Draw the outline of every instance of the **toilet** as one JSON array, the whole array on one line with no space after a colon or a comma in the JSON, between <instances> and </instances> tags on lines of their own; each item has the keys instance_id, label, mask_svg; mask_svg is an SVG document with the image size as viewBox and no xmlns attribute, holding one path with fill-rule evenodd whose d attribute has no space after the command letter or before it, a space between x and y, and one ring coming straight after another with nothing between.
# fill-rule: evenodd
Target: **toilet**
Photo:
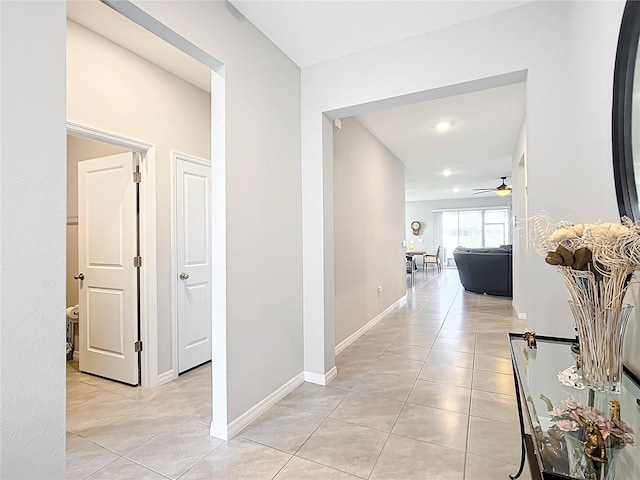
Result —
<instances>
[{"instance_id":1,"label":"toilet","mask_svg":"<svg viewBox=\"0 0 640 480\"><path fill-rule=\"evenodd\" d=\"M74 342L74 338L78 323L79 319L79 306L75 305L67 308L66 311L66 324L67 328L66 339L66 352L67 360L72 360L75 347Z\"/></svg>"}]
</instances>

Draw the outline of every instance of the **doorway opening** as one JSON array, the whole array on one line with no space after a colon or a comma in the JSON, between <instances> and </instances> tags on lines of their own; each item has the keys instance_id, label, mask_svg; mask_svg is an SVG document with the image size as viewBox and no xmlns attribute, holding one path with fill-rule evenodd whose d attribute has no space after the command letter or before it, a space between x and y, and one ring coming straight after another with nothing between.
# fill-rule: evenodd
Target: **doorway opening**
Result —
<instances>
[{"instance_id":1,"label":"doorway opening","mask_svg":"<svg viewBox=\"0 0 640 480\"><path fill-rule=\"evenodd\" d=\"M142 176L150 179L142 184L142 215L149 220L141 225L141 239L158 264L143 261L142 283L150 287L152 294L141 298L141 338L143 345L141 360L142 386L151 387L171 383L168 389L195 375L192 370L178 377L177 346L177 325L172 323L171 288L172 275L182 273L172 271L171 204L172 177L170 152L177 151L211 160L210 224L212 251L212 284L217 285L211 295L211 363L204 367L208 377L208 398L199 402L202 407L210 405L201 417L207 417L213 435L226 440L228 433L227 410L226 279L226 191L225 144L225 69L222 63L181 36L170 30L142 10L127 2L70 2L67 6L68 28L88 30L94 39L89 42L67 42L67 108L69 120L117 134L106 134L116 140L135 138L144 139L151 161L142 163ZM155 92L158 107L139 104L141 97L150 95L149 83L154 76L142 76L127 66L102 61L103 65L121 73L131 82L139 84L139 90L109 83L109 70L104 70L105 76L89 81L88 72L100 62L92 50L96 43L111 42L127 52L135 68L146 62L152 63L158 75L173 76L173 85ZM207 98L199 100L196 107L191 103L168 101L186 84L194 93L191 100L206 94ZM204 126L209 144L194 149L187 143L196 136L193 124ZM169 133L153 136L146 126L163 124ZM125 117L117 108L122 100L130 103ZM79 129L92 134L99 130L76 125ZM181 135L181 140L169 142L170 134ZM158 195L152 190L144 185L157 186ZM94 97L86 97L92 88ZM213 375L216 388L211 387Z\"/></svg>"},{"instance_id":2,"label":"doorway opening","mask_svg":"<svg viewBox=\"0 0 640 480\"><path fill-rule=\"evenodd\" d=\"M333 204L323 206L333 217L333 228L325 231L325 255L324 278L333 279L333 298L323 298L325 307L335 315L324 315L325 330L335 330L336 353L374 326L382 314L402 304L407 287L415 282L415 270L422 264L423 278L428 279L430 260L434 259L434 271L437 276L441 270L438 266L455 268L453 253L456 246L512 248L512 197L497 196L495 181L503 175L511 176L515 163L514 150L523 134L526 99L526 72L514 72L497 76L324 112L322 139L324 169L333 173L324 178L323 191L333 193ZM359 218L362 231L353 229L353 218ZM404 260L399 245L406 248ZM363 305L357 311L353 304Z\"/></svg>"},{"instance_id":3,"label":"doorway opening","mask_svg":"<svg viewBox=\"0 0 640 480\"><path fill-rule=\"evenodd\" d=\"M67 303L69 307L67 315L69 338L74 364L78 371L99 376L131 385L137 385L141 382L140 357L140 290L140 243L139 214L140 210L139 187L135 173L139 171L141 154L125 147L79 137L67 135Z\"/></svg>"}]
</instances>

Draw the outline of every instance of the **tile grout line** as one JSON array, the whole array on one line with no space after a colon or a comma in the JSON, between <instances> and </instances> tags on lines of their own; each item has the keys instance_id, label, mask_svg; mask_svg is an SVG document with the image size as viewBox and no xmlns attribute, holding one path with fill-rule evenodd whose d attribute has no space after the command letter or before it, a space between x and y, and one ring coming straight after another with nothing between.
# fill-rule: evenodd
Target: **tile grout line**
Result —
<instances>
[{"instance_id":1,"label":"tile grout line","mask_svg":"<svg viewBox=\"0 0 640 480\"><path fill-rule=\"evenodd\" d=\"M105 465L99 468L88 475L81 477L85 480L89 478L104 469L111 465L122 458L122 457L118 455L118 457L113 460Z\"/></svg>"},{"instance_id":2,"label":"tile grout line","mask_svg":"<svg viewBox=\"0 0 640 480\"><path fill-rule=\"evenodd\" d=\"M477 327L474 336L474 352L472 360L472 366L470 392L469 404L467 418L466 440L465 443L465 451L463 463L463 474L462 478L465 480L467 476L467 461L469 449L470 432L471 414L472 405L473 399L473 386L475 375L475 362L476 356L477 334Z\"/></svg>"}]
</instances>

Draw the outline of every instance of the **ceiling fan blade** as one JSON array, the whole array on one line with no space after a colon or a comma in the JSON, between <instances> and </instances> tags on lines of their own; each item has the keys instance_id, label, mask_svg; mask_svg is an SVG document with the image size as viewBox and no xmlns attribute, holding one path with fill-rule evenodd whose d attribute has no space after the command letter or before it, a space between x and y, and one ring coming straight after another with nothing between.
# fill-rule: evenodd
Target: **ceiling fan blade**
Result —
<instances>
[{"instance_id":1,"label":"ceiling fan blade","mask_svg":"<svg viewBox=\"0 0 640 480\"><path fill-rule=\"evenodd\" d=\"M474 191L473 195L485 193L492 193L490 192L496 193L500 196L504 196L508 195L508 194L512 193L513 189L511 185L507 185L505 182L508 177L503 176L499 178L502 180L501 184L494 188L477 188L471 189ZM508 192L506 194L503 192Z\"/></svg>"}]
</instances>

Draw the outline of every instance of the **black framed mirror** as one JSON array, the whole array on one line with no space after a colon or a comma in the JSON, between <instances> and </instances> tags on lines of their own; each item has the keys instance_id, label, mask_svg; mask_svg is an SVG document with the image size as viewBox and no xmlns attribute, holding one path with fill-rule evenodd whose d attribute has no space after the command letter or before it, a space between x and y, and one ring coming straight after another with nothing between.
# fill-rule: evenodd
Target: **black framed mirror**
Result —
<instances>
[{"instance_id":1,"label":"black framed mirror","mask_svg":"<svg viewBox=\"0 0 640 480\"><path fill-rule=\"evenodd\" d=\"M640 71L637 76L635 71L640 70L640 64L637 60L638 52L638 43L640 39L640 1L627 0L622 18L616 54L613 85L612 134L613 162L615 186L620 216L627 216L636 221L640 221L640 208L638 194L640 182L640 96L637 94L634 101L634 90L640 95Z\"/></svg>"}]
</instances>

